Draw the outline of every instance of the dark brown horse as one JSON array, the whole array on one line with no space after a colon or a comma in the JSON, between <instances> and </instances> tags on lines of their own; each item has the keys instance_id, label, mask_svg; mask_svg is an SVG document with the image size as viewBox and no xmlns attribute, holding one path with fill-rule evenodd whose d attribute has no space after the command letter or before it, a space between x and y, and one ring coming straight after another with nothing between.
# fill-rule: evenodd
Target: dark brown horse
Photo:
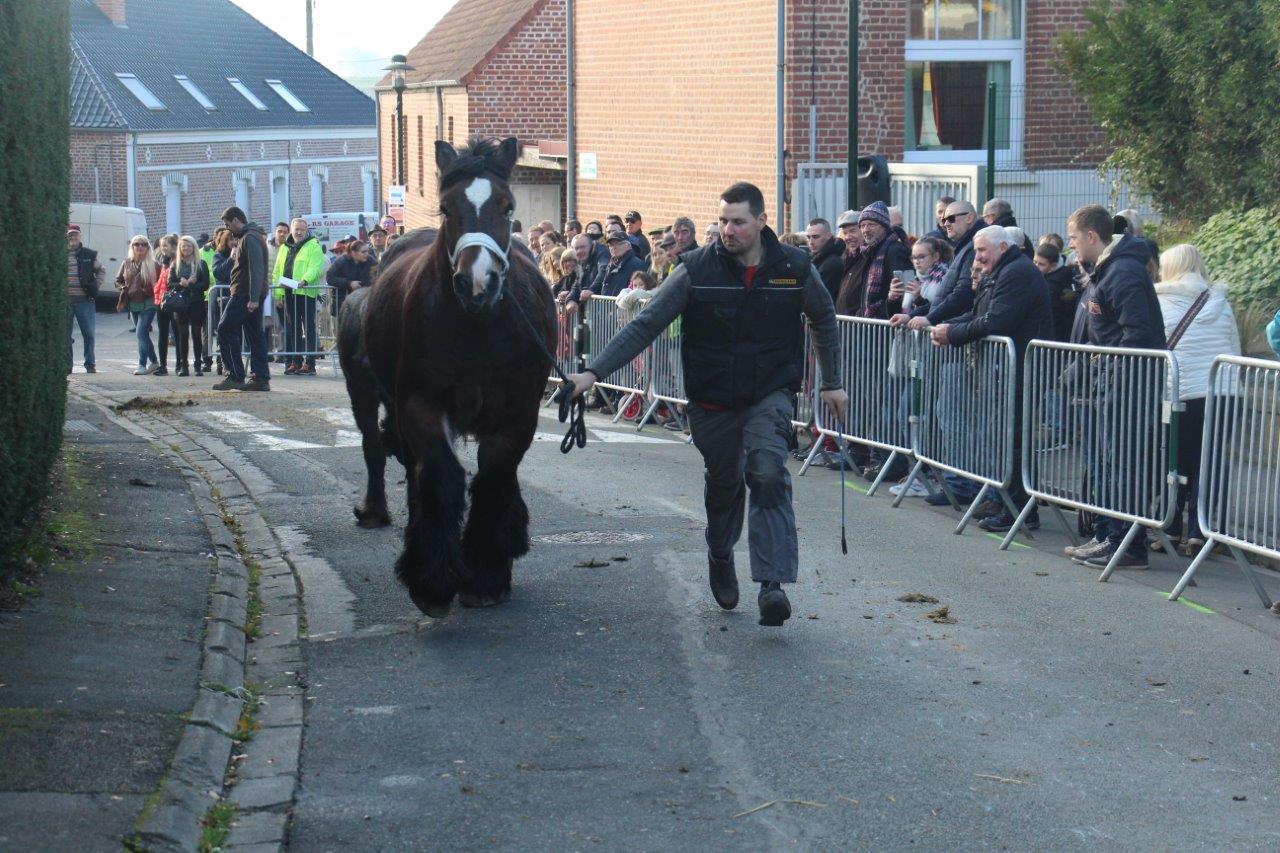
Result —
<instances>
[{"instance_id":1,"label":"dark brown horse","mask_svg":"<svg viewBox=\"0 0 1280 853\"><path fill-rule=\"evenodd\" d=\"M535 434L540 402L551 367L544 352L555 345L554 305L548 286L527 254L512 248L513 197L508 182L520 149L515 139L474 141L460 151L443 142L435 143L442 221L438 237L429 247L407 250L380 272L367 300L363 341L375 378L393 402L398 449L407 468L409 519L396 571L416 605L429 616L445 616L455 595L468 607L502 603L510 594L513 561L528 551L528 512L517 482L517 469ZM470 485L470 510L463 530L466 475L454 452L454 441L465 434L478 439L478 469Z\"/></svg>"}]
</instances>

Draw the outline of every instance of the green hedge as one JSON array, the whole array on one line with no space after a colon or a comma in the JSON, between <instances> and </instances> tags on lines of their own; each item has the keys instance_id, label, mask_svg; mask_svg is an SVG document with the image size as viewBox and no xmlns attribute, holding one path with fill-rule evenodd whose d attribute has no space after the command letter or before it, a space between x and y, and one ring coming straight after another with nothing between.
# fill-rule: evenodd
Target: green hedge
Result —
<instances>
[{"instance_id":1,"label":"green hedge","mask_svg":"<svg viewBox=\"0 0 1280 853\"><path fill-rule=\"evenodd\" d=\"M1212 216L1198 229L1192 242L1199 249L1212 278L1229 284L1231 301L1238 307L1275 308L1280 301L1280 266L1276 262L1276 236L1280 231L1280 209L1256 208L1248 211L1223 211Z\"/></svg>"},{"instance_id":2,"label":"green hedge","mask_svg":"<svg viewBox=\"0 0 1280 853\"><path fill-rule=\"evenodd\" d=\"M0 2L0 32L5 46L0 51L0 76L6 92L0 100L0 206L6 213L7 226L0 228L0 389L0 558L10 557L23 523L47 492L51 467L60 449L66 392L66 347L65 228L67 223L69 184L69 5L65 2Z\"/></svg>"}]
</instances>

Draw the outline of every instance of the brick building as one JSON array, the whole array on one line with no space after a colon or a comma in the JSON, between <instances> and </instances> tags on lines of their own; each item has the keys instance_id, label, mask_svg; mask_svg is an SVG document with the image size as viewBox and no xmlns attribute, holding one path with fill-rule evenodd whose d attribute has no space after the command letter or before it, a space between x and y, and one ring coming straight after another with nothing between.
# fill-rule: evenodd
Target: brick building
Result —
<instances>
[{"instance_id":1,"label":"brick building","mask_svg":"<svg viewBox=\"0 0 1280 853\"><path fill-rule=\"evenodd\" d=\"M406 227L438 224L434 143L439 138L460 146L471 136L516 136L524 147L511 184L517 200L517 215L525 224L547 218L560 223L564 208L565 136L565 0L459 0L431 31L408 52L407 59L413 70L407 73L403 97L404 175L397 175L396 98L389 75L377 84L380 198L385 203L388 186L398 182L406 186Z\"/></svg>"},{"instance_id":2,"label":"brick building","mask_svg":"<svg viewBox=\"0 0 1280 853\"><path fill-rule=\"evenodd\" d=\"M145 212L150 234L212 232L223 209L234 203L263 225L296 215L332 211L376 211L377 171L375 111L373 101L227 0L71 0L71 163L71 201L136 206Z\"/></svg>"}]
</instances>

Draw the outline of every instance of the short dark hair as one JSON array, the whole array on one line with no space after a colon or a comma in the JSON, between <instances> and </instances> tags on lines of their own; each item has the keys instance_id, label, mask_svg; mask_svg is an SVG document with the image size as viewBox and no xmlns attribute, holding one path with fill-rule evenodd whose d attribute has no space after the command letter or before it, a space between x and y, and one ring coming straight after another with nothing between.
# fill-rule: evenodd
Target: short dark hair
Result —
<instances>
[{"instance_id":1,"label":"short dark hair","mask_svg":"<svg viewBox=\"0 0 1280 853\"><path fill-rule=\"evenodd\" d=\"M273 229L283 227L287 229L290 229L290 224L286 222L280 221L274 225Z\"/></svg>"},{"instance_id":2,"label":"short dark hair","mask_svg":"<svg viewBox=\"0 0 1280 853\"><path fill-rule=\"evenodd\" d=\"M938 204L942 204L949 205L957 200L956 198L949 196L944 196L939 198L935 203L935 207Z\"/></svg>"},{"instance_id":3,"label":"short dark hair","mask_svg":"<svg viewBox=\"0 0 1280 853\"><path fill-rule=\"evenodd\" d=\"M820 217L816 217L808 221L808 226L813 226L817 225L825 228L829 232L832 230L830 222L824 218Z\"/></svg>"},{"instance_id":4,"label":"short dark hair","mask_svg":"<svg viewBox=\"0 0 1280 853\"><path fill-rule=\"evenodd\" d=\"M736 182L721 193L721 200L730 204L746 202L752 215L757 217L764 213L764 198L760 189L749 182Z\"/></svg>"},{"instance_id":5,"label":"short dark hair","mask_svg":"<svg viewBox=\"0 0 1280 853\"><path fill-rule=\"evenodd\" d=\"M1035 250L1035 255L1043 258L1051 264L1055 265L1059 262L1061 255L1057 246L1051 242L1046 241L1039 244Z\"/></svg>"},{"instance_id":6,"label":"short dark hair","mask_svg":"<svg viewBox=\"0 0 1280 853\"><path fill-rule=\"evenodd\" d=\"M575 219L569 219L565 224L567 229L575 229L580 232L584 229L581 222Z\"/></svg>"},{"instance_id":7,"label":"short dark hair","mask_svg":"<svg viewBox=\"0 0 1280 853\"><path fill-rule=\"evenodd\" d=\"M1109 243L1114 233L1114 219L1103 206L1096 204L1090 204L1077 209L1068 219L1068 223L1074 223L1079 231L1094 231L1102 241Z\"/></svg>"},{"instance_id":8,"label":"short dark hair","mask_svg":"<svg viewBox=\"0 0 1280 853\"><path fill-rule=\"evenodd\" d=\"M233 205L225 209L219 218L224 222L238 220L247 224L248 220L243 210L237 206Z\"/></svg>"},{"instance_id":9,"label":"short dark hair","mask_svg":"<svg viewBox=\"0 0 1280 853\"><path fill-rule=\"evenodd\" d=\"M521 221L518 219L513 219L511 228L513 233L520 233L524 231Z\"/></svg>"}]
</instances>

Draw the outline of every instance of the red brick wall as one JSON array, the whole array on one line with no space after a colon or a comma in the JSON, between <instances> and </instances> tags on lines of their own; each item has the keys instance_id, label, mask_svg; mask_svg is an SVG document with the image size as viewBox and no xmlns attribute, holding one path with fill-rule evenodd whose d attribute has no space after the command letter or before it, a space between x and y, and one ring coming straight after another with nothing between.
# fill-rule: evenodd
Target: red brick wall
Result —
<instances>
[{"instance_id":1,"label":"red brick wall","mask_svg":"<svg viewBox=\"0 0 1280 853\"><path fill-rule=\"evenodd\" d=\"M70 201L96 203L124 206L127 202L127 169L126 140L124 134L80 131L72 131L70 145L71 175L70 184Z\"/></svg>"},{"instance_id":2,"label":"red brick wall","mask_svg":"<svg viewBox=\"0 0 1280 853\"><path fill-rule=\"evenodd\" d=\"M1057 0L1026 0L1026 29L1025 54L1027 103L1024 109L1026 127L1024 151L1027 168L1092 168L1110 154L1102 130L1096 124L1084 99L1072 90L1057 52L1057 43L1062 32L1083 30L1085 23L1082 4L1061 3Z\"/></svg>"},{"instance_id":3,"label":"red brick wall","mask_svg":"<svg viewBox=\"0 0 1280 853\"><path fill-rule=\"evenodd\" d=\"M762 189L771 221L775 219L774 100L775 5L765 0L652 0L640 5L621 5L611 0L578 0L576 23L578 106L578 151L596 153L600 178L577 181L578 218L584 222L635 207L650 226L670 223L678 214L691 216L700 228L718 212L718 194L733 180L750 180Z\"/></svg>"},{"instance_id":4,"label":"red brick wall","mask_svg":"<svg viewBox=\"0 0 1280 853\"><path fill-rule=\"evenodd\" d=\"M547 0L535 6L531 13L506 42L499 45L473 76L465 81L470 100L469 123L472 133L502 137L516 135L524 144L544 140L564 140L566 131L565 52L565 0Z\"/></svg>"},{"instance_id":5,"label":"red brick wall","mask_svg":"<svg viewBox=\"0 0 1280 853\"><path fill-rule=\"evenodd\" d=\"M432 88L407 90L404 94L403 101L406 118L406 228L438 226L435 155L436 125L438 120L436 90ZM394 116L396 99L394 92L379 92L380 120L378 147L380 168L379 211L385 209L386 188L395 182ZM470 131L468 94L460 87L445 87L443 91L443 119L441 133L445 140L456 146L465 145ZM422 136L418 134L418 118L422 119ZM419 161L422 165L422 178L419 182Z\"/></svg>"}]
</instances>

